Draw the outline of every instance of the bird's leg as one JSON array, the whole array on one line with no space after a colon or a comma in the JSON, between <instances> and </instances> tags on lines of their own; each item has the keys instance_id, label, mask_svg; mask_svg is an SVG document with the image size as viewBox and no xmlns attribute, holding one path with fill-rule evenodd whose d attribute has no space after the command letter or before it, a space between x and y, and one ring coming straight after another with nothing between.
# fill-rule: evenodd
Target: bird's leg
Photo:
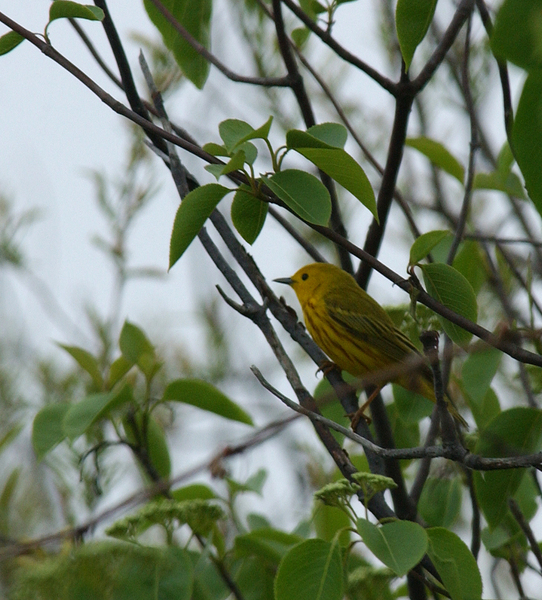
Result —
<instances>
[{"instance_id":1,"label":"bird's leg","mask_svg":"<svg viewBox=\"0 0 542 600\"><path fill-rule=\"evenodd\" d=\"M365 411L370 405L380 392L383 386L377 386L374 390L370 395L364 404L353 414L347 415L351 420L351 428L355 431L360 420L362 417L369 425L371 422L371 418L367 415L365 415Z\"/></svg>"},{"instance_id":2,"label":"bird's leg","mask_svg":"<svg viewBox=\"0 0 542 600\"><path fill-rule=\"evenodd\" d=\"M318 368L316 372L317 375L320 371L322 373L324 377L328 375L331 371L335 369L340 373L341 373L341 369L339 368L337 364L332 361L328 360L326 360L322 362L322 363Z\"/></svg>"}]
</instances>

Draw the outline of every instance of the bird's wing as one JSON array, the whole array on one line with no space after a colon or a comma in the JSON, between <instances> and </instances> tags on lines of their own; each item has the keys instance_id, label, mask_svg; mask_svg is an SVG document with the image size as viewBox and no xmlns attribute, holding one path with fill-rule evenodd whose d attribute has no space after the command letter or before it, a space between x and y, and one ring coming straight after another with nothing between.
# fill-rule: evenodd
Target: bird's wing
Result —
<instances>
[{"instance_id":1,"label":"bird's wing","mask_svg":"<svg viewBox=\"0 0 542 600\"><path fill-rule=\"evenodd\" d=\"M347 309L336 303L328 303L327 307L330 317L349 332L352 336L368 344L389 359L390 363L395 363L403 361L411 354L419 354L418 350L408 337L395 327L391 321L387 322L388 317L386 312L386 319L377 320L367 316L358 311Z\"/></svg>"}]
</instances>

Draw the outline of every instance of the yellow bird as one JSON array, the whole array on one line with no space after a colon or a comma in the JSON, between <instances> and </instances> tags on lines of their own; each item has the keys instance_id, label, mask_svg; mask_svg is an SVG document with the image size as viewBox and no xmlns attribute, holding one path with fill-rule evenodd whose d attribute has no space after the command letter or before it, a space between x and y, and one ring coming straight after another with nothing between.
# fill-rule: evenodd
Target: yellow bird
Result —
<instances>
[{"instance_id":1,"label":"yellow bird","mask_svg":"<svg viewBox=\"0 0 542 600\"><path fill-rule=\"evenodd\" d=\"M298 270L292 277L278 279L274 281L292 286L301 305L307 329L317 344L337 366L354 376L362 378L371 375L378 390L388 383L393 382L436 403L431 370L409 338L398 329L384 309L360 287L351 275L331 264L313 263ZM466 427L466 422L451 402L447 400L448 410L456 420ZM365 409L376 394L375 393L361 409Z\"/></svg>"}]
</instances>

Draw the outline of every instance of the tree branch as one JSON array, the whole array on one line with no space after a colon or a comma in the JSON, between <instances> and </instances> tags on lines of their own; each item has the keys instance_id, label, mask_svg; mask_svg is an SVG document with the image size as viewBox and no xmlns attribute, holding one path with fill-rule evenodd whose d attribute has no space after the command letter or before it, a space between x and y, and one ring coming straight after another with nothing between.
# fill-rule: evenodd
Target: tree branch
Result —
<instances>
[{"instance_id":1,"label":"tree branch","mask_svg":"<svg viewBox=\"0 0 542 600\"><path fill-rule=\"evenodd\" d=\"M306 127L310 128L316 124L312 106L294 56L289 38L287 37L282 16L281 0L272 0L273 8L273 18L280 52L289 75L292 90L297 100ZM332 229L346 238L346 229L342 220L335 184L331 177L319 169L320 178L330 194L332 208L330 222ZM338 249L342 267L348 272L352 272L351 256L339 246Z\"/></svg>"},{"instance_id":2,"label":"tree branch","mask_svg":"<svg viewBox=\"0 0 542 600\"><path fill-rule=\"evenodd\" d=\"M396 102L394 121L387 155L387 159L377 199L377 207L379 222L373 219L369 228L364 245L364 252L374 257L377 256L382 242L396 186L398 174L402 159L409 117L414 97L407 93L398 96ZM357 282L363 289L367 288L372 269L369 263L363 261L356 275ZM406 80L407 75L403 72L402 77Z\"/></svg>"},{"instance_id":3,"label":"tree branch","mask_svg":"<svg viewBox=\"0 0 542 600\"><path fill-rule=\"evenodd\" d=\"M542 366L542 357L526 350L514 343L496 336L486 329L454 312L432 298L425 292L415 287L411 282L406 280L372 256L329 228L312 224L308 225L338 245L340 245L353 255L370 264L371 268L377 271L407 293L417 293L417 300L432 310L498 349L519 361L537 366ZM61 54L34 34L0 12L0 21L19 33L37 47L47 56L71 73L113 110L149 131L156 133L165 139L210 163L223 164L217 158L205 152L198 146L164 130L136 114L104 91L96 83Z\"/></svg>"},{"instance_id":4,"label":"tree branch","mask_svg":"<svg viewBox=\"0 0 542 600\"><path fill-rule=\"evenodd\" d=\"M411 89L411 93L415 95L421 91L429 81L444 59L447 53L456 39L458 34L462 27L469 17L473 10L474 6L474 0L462 0L455 13L439 44L426 64L417 77L408 84Z\"/></svg>"},{"instance_id":5,"label":"tree branch","mask_svg":"<svg viewBox=\"0 0 542 600\"><path fill-rule=\"evenodd\" d=\"M389 79L384 76L341 46L329 33L322 29L304 13L302 9L291 0L282 0L282 3L286 5L304 24L309 29L314 33L341 58L354 66L366 74L383 88L391 94L396 95L398 86Z\"/></svg>"},{"instance_id":6,"label":"tree branch","mask_svg":"<svg viewBox=\"0 0 542 600\"><path fill-rule=\"evenodd\" d=\"M182 38L186 41L204 58L212 64L223 74L232 81L240 83L245 83L268 87L291 87L291 82L289 76L281 77L253 77L238 75L225 66L217 57L210 52L183 27L166 7L158 0L150 0L160 12L176 30Z\"/></svg>"}]
</instances>

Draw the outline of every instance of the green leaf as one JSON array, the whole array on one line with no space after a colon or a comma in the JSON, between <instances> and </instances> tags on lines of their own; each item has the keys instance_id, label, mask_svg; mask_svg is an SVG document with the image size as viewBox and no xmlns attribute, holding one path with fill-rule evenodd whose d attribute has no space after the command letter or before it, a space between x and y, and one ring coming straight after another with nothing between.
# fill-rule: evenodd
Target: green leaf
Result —
<instances>
[{"instance_id":1,"label":"green leaf","mask_svg":"<svg viewBox=\"0 0 542 600\"><path fill-rule=\"evenodd\" d=\"M230 152L225 148L227 147L214 143L207 143L201 148L206 152L214 156L219 156L223 157L230 156ZM220 166L219 164L214 166Z\"/></svg>"},{"instance_id":2,"label":"green leaf","mask_svg":"<svg viewBox=\"0 0 542 600\"><path fill-rule=\"evenodd\" d=\"M169 479L171 475L171 460L166 438L163 428L161 426L151 414L147 424L147 449L150 460L159 475L163 479Z\"/></svg>"},{"instance_id":3,"label":"green leaf","mask_svg":"<svg viewBox=\"0 0 542 600\"><path fill-rule=\"evenodd\" d=\"M431 296L445 306L473 322L477 321L477 303L473 288L466 278L451 266L441 263L433 263L435 264L420 265L427 291ZM465 345L470 341L472 334L439 315L438 317L444 330L454 342L461 346Z\"/></svg>"},{"instance_id":4,"label":"green leaf","mask_svg":"<svg viewBox=\"0 0 542 600\"><path fill-rule=\"evenodd\" d=\"M72 548L71 551L47 556L37 564L30 565L18 572L18 589L24 589L24 598L67 600L111 599L120 600L191 600L194 574L189 554L186 550L174 547L158 548L145 547L141 545L104 541L85 543Z\"/></svg>"},{"instance_id":5,"label":"green leaf","mask_svg":"<svg viewBox=\"0 0 542 600\"><path fill-rule=\"evenodd\" d=\"M156 359L154 348L141 329L126 320L120 335L119 342L120 350L127 361L133 364L137 364L139 368L148 380L150 381L159 369L162 364Z\"/></svg>"},{"instance_id":6,"label":"green leaf","mask_svg":"<svg viewBox=\"0 0 542 600\"><path fill-rule=\"evenodd\" d=\"M396 10L396 24L397 34L401 51L407 70L410 66L415 50L424 38L431 22L436 8L437 0L398 0Z\"/></svg>"},{"instance_id":7,"label":"green leaf","mask_svg":"<svg viewBox=\"0 0 542 600\"><path fill-rule=\"evenodd\" d=\"M351 541L351 522L349 516L344 510L336 506L327 505L319 502L315 507L312 520L317 536L325 541L332 542L338 534L338 541L341 547L347 547Z\"/></svg>"},{"instance_id":8,"label":"green leaf","mask_svg":"<svg viewBox=\"0 0 542 600\"><path fill-rule=\"evenodd\" d=\"M496 17L491 39L491 47L496 56L503 60L507 60L527 70L538 69L542 67L542 0L506 0L500 7Z\"/></svg>"},{"instance_id":9,"label":"green leaf","mask_svg":"<svg viewBox=\"0 0 542 600\"><path fill-rule=\"evenodd\" d=\"M240 597L244 600L273 600L274 596L274 584L275 572L266 564L255 558L244 558L235 562L236 576L236 581L241 592Z\"/></svg>"},{"instance_id":10,"label":"green leaf","mask_svg":"<svg viewBox=\"0 0 542 600\"><path fill-rule=\"evenodd\" d=\"M263 182L296 214L301 218L311 223L327 226L331 213L331 201L327 189L316 177L303 171L292 169L277 172L270 177L263 178Z\"/></svg>"},{"instance_id":11,"label":"green leaf","mask_svg":"<svg viewBox=\"0 0 542 600\"><path fill-rule=\"evenodd\" d=\"M7 478L2 480L3 487L0 494L0 531L3 536L7 535L10 529L10 518L16 499L14 498L21 473L21 467L15 467L11 472Z\"/></svg>"},{"instance_id":12,"label":"green leaf","mask_svg":"<svg viewBox=\"0 0 542 600\"><path fill-rule=\"evenodd\" d=\"M83 5L72 1L56 0L50 5L49 16L49 21L48 25L53 21L60 18L80 18L95 21L102 21L104 18L104 13L102 9L91 5Z\"/></svg>"},{"instance_id":13,"label":"green leaf","mask_svg":"<svg viewBox=\"0 0 542 600\"><path fill-rule=\"evenodd\" d=\"M271 528L271 525L268 519L263 515L256 513L249 513L246 517L247 526L250 531L254 531L266 528Z\"/></svg>"},{"instance_id":14,"label":"green leaf","mask_svg":"<svg viewBox=\"0 0 542 600\"><path fill-rule=\"evenodd\" d=\"M542 161L542 72L537 71L530 74L525 82L517 110L512 131L512 142L517 162L525 180L526 189L538 212L542 215L542 171L540 167Z\"/></svg>"},{"instance_id":15,"label":"green leaf","mask_svg":"<svg viewBox=\"0 0 542 600\"><path fill-rule=\"evenodd\" d=\"M408 521L394 521L378 527L365 519L357 519L357 529L365 544L374 555L399 576L403 576L411 569L416 566L425 554L427 549L427 536L424 529L416 523Z\"/></svg>"},{"instance_id":16,"label":"green leaf","mask_svg":"<svg viewBox=\"0 0 542 600\"><path fill-rule=\"evenodd\" d=\"M199 89L203 88L208 75L210 66L206 59L183 38L177 30L158 9L151 0L144 0L144 6L151 20L160 32L167 47L172 51L176 61L185 76ZM212 5L212 0L162 0L162 4L185 29L202 45L208 49L210 45L210 25Z\"/></svg>"},{"instance_id":17,"label":"green leaf","mask_svg":"<svg viewBox=\"0 0 542 600\"><path fill-rule=\"evenodd\" d=\"M163 396L162 401L174 401L189 404L221 416L228 419L244 423L250 425L254 425L251 417L239 406L231 400L224 394L212 385L204 381L193 379L178 379L168 384Z\"/></svg>"},{"instance_id":18,"label":"green leaf","mask_svg":"<svg viewBox=\"0 0 542 600\"><path fill-rule=\"evenodd\" d=\"M240 146L250 140L255 139L267 139L269 134L270 129L273 121L273 117L271 115L266 122L261 126L256 129L252 129L248 132L236 142L235 141L234 148Z\"/></svg>"},{"instance_id":19,"label":"green leaf","mask_svg":"<svg viewBox=\"0 0 542 600\"><path fill-rule=\"evenodd\" d=\"M296 151L302 155L351 193L371 212L378 222L378 216L374 192L370 183L365 173L359 164L343 149L334 145L341 142L342 136L338 129L331 129L327 123L328 127L316 130L316 135L298 130L290 130L287 134L287 147Z\"/></svg>"},{"instance_id":20,"label":"green leaf","mask_svg":"<svg viewBox=\"0 0 542 600\"><path fill-rule=\"evenodd\" d=\"M360 564L358 566L352 565L352 555L350 555L348 563L349 569L347 584L347 593L346 598L354 600L393 600L399 598L408 598L408 592L406 583L403 583L398 586L393 585L396 578L392 571L386 568L379 568L371 566L358 559Z\"/></svg>"},{"instance_id":21,"label":"green leaf","mask_svg":"<svg viewBox=\"0 0 542 600\"><path fill-rule=\"evenodd\" d=\"M461 385L462 393L468 406L469 406L479 430L485 429L488 423L501 412L501 410L498 398L492 388L489 388L480 403L474 402L470 397L463 385Z\"/></svg>"},{"instance_id":22,"label":"green leaf","mask_svg":"<svg viewBox=\"0 0 542 600\"><path fill-rule=\"evenodd\" d=\"M109 415L111 411L133 400L132 390L130 386L126 384L117 392L112 392L93 394L88 396L77 404L70 406L63 419L62 426L65 436L74 439L85 433L93 424Z\"/></svg>"},{"instance_id":23,"label":"green leaf","mask_svg":"<svg viewBox=\"0 0 542 600\"><path fill-rule=\"evenodd\" d=\"M211 560L208 553L189 551L193 566L194 574L194 588L191 600L210 600L223 599L227 598L230 591L224 582L217 567Z\"/></svg>"},{"instance_id":24,"label":"green leaf","mask_svg":"<svg viewBox=\"0 0 542 600\"><path fill-rule=\"evenodd\" d=\"M218 184L207 184L192 191L184 198L177 211L174 222L170 244L169 267L170 269L183 254L204 225L206 221L222 198L230 192L230 189Z\"/></svg>"},{"instance_id":25,"label":"green leaf","mask_svg":"<svg viewBox=\"0 0 542 600\"><path fill-rule=\"evenodd\" d=\"M517 407L505 411L497 415L482 432L475 447L474 453L487 457L495 457L518 456L539 451L541 446L542 428L542 411L533 408ZM508 499L514 496L526 471L522 469L510 469L501 471L473 472L476 495L481 509L491 530L500 524L508 512Z\"/></svg>"},{"instance_id":26,"label":"green leaf","mask_svg":"<svg viewBox=\"0 0 542 600\"><path fill-rule=\"evenodd\" d=\"M454 533L444 528L437 527L427 529L429 544L427 552L442 580L444 586L453 600L481 600L482 592L482 581L476 560L464 542Z\"/></svg>"},{"instance_id":27,"label":"green leaf","mask_svg":"<svg viewBox=\"0 0 542 600\"><path fill-rule=\"evenodd\" d=\"M74 405L70 406L64 417L62 424L64 435L72 439L76 438L83 434L92 424L98 420L109 404L113 396L112 392L101 393L93 394Z\"/></svg>"},{"instance_id":28,"label":"green leaf","mask_svg":"<svg viewBox=\"0 0 542 600\"><path fill-rule=\"evenodd\" d=\"M301 6L305 5L309 8L304 8L306 14L310 16L314 21L316 14L321 14L327 12L327 7L323 4L317 0L300 0L300 4Z\"/></svg>"},{"instance_id":29,"label":"green leaf","mask_svg":"<svg viewBox=\"0 0 542 600\"><path fill-rule=\"evenodd\" d=\"M423 396L410 391L398 385L393 384L393 395L398 415L405 424L417 424L422 419L428 416L432 413L435 404Z\"/></svg>"},{"instance_id":30,"label":"green leaf","mask_svg":"<svg viewBox=\"0 0 542 600\"><path fill-rule=\"evenodd\" d=\"M452 265L459 272L470 282L476 295L480 292L481 288L488 279L488 271L486 267L486 257L481 251L479 243L475 241L467 240L461 243L458 251Z\"/></svg>"},{"instance_id":31,"label":"green leaf","mask_svg":"<svg viewBox=\"0 0 542 600\"><path fill-rule=\"evenodd\" d=\"M222 174L227 174L237 170L242 170L246 160L246 156L244 150L238 150L223 168L222 170Z\"/></svg>"},{"instance_id":32,"label":"green leaf","mask_svg":"<svg viewBox=\"0 0 542 600\"><path fill-rule=\"evenodd\" d=\"M25 425L25 422L16 422L10 426L7 426L7 430L3 431L0 437L0 454L4 451L19 434Z\"/></svg>"},{"instance_id":33,"label":"green leaf","mask_svg":"<svg viewBox=\"0 0 542 600\"><path fill-rule=\"evenodd\" d=\"M154 348L141 329L135 325L125 320L120 336L119 341L120 350L127 360L133 364L137 363L141 360L142 356L146 354L154 356Z\"/></svg>"},{"instance_id":34,"label":"green leaf","mask_svg":"<svg viewBox=\"0 0 542 600\"><path fill-rule=\"evenodd\" d=\"M169 479L171 472L171 460L164 430L152 415L146 415L146 424L144 428L143 421L144 416L141 412L137 412L133 421L126 416L122 421L126 438L131 444L142 446L146 451L151 464L159 476L163 479ZM141 439L143 432L146 432L146 440ZM143 470L146 476L151 477L147 471Z\"/></svg>"},{"instance_id":35,"label":"green leaf","mask_svg":"<svg viewBox=\"0 0 542 600\"><path fill-rule=\"evenodd\" d=\"M236 191L231 207L231 216L233 224L236 229L246 242L252 245L254 243L261 231L265 222L268 210L268 204L255 197L252 193L248 192L245 188L241 187Z\"/></svg>"},{"instance_id":36,"label":"green leaf","mask_svg":"<svg viewBox=\"0 0 542 600\"><path fill-rule=\"evenodd\" d=\"M515 173L509 173L505 175L498 171L487 173L476 173L473 182L473 189L483 189L500 191L506 194L519 198L524 199L525 195L522 182Z\"/></svg>"},{"instance_id":37,"label":"green leaf","mask_svg":"<svg viewBox=\"0 0 542 600\"><path fill-rule=\"evenodd\" d=\"M211 500L217 498L216 494L207 485L201 484L193 484L172 490L171 495L174 500L179 501L199 499L204 500Z\"/></svg>"},{"instance_id":38,"label":"green leaf","mask_svg":"<svg viewBox=\"0 0 542 600\"><path fill-rule=\"evenodd\" d=\"M222 176L224 167L224 164L209 164L204 167L206 171L207 171L213 175L218 181L221 176Z\"/></svg>"},{"instance_id":39,"label":"green leaf","mask_svg":"<svg viewBox=\"0 0 542 600\"><path fill-rule=\"evenodd\" d=\"M397 446L403 448L412 448L420 445L420 430L419 423L414 421L413 418L420 411L417 405L410 405L411 413L407 413L407 420L403 420L403 416L399 411L396 401L386 405L386 408L392 430L393 437ZM427 406L428 400L418 395L412 394L405 390L406 394L414 398L416 403L420 400L421 407L427 412L424 416L430 415L434 406L431 402L431 407ZM404 391L400 386L394 385L394 394L396 390ZM405 460L400 463L405 466L409 461Z\"/></svg>"},{"instance_id":40,"label":"green leaf","mask_svg":"<svg viewBox=\"0 0 542 600\"><path fill-rule=\"evenodd\" d=\"M109 389L113 388L116 383L134 366L134 363L130 361L123 355L121 355L111 364L107 380L107 388Z\"/></svg>"},{"instance_id":41,"label":"green leaf","mask_svg":"<svg viewBox=\"0 0 542 600\"><path fill-rule=\"evenodd\" d=\"M250 142L246 141L239 144L236 148L238 150L244 152L245 158L245 163L252 165L255 161L258 155L258 151L255 145Z\"/></svg>"},{"instance_id":42,"label":"green leaf","mask_svg":"<svg viewBox=\"0 0 542 600\"><path fill-rule=\"evenodd\" d=\"M95 385L99 389L101 389L103 385L103 378L96 358L90 353L82 348L60 344L57 345L63 349L71 355L76 361L91 377Z\"/></svg>"},{"instance_id":43,"label":"green leaf","mask_svg":"<svg viewBox=\"0 0 542 600\"><path fill-rule=\"evenodd\" d=\"M459 478L445 479L438 477L429 477L426 481L421 494L418 506L419 513L429 526L440 526L448 528L452 526L455 522L460 513L462 492L462 485Z\"/></svg>"},{"instance_id":44,"label":"green leaf","mask_svg":"<svg viewBox=\"0 0 542 600\"><path fill-rule=\"evenodd\" d=\"M421 235L417 238L411 247L410 254L409 265L416 265L421 260L425 258L437 244L438 244L445 238L452 235L446 230L434 230Z\"/></svg>"},{"instance_id":45,"label":"green leaf","mask_svg":"<svg viewBox=\"0 0 542 600\"><path fill-rule=\"evenodd\" d=\"M337 123L327 122L312 126L307 131L307 133L330 146L338 148L343 148L346 143L348 135L346 127Z\"/></svg>"},{"instance_id":46,"label":"green leaf","mask_svg":"<svg viewBox=\"0 0 542 600\"><path fill-rule=\"evenodd\" d=\"M255 131L253 127L244 121L236 119L228 119L219 123L219 134L223 141L225 146L229 152L232 152L236 146L246 140L251 138Z\"/></svg>"},{"instance_id":47,"label":"green leaf","mask_svg":"<svg viewBox=\"0 0 542 600\"><path fill-rule=\"evenodd\" d=\"M306 27L299 27L292 30L290 35L295 45L300 49L302 48L312 32Z\"/></svg>"},{"instance_id":48,"label":"green leaf","mask_svg":"<svg viewBox=\"0 0 542 600\"><path fill-rule=\"evenodd\" d=\"M329 543L318 539L311 539L302 542L294 547L285 555L280 564L275 581L275 600L341 600L343 596L343 569L341 556L338 545Z\"/></svg>"},{"instance_id":49,"label":"green leaf","mask_svg":"<svg viewBox=\"0 0 542 600\"><path fill-rule=\"evenodd\" d=\"M226 163L212 164L205 165L205 169L212 174L218 179L223 175L230 173L237 170L243 170L245 163L249 164L253 164L257 157L258 152L255 146L249 142L245 142L236 147L236 151L232 153L226 152L226 154L216 154L218 155L231 156L230 160ZM221 146L216 145L212 145L217 152L222 152Z\"/></svg>"},{"instance_id":50,"label":"green leaf","mask_svg":"<svg viewBox=\"0 0 542 600\"><path fill-rule=\"evenodd\" d=\"M33 422L32 437L32 445L38 461L41 461L44 456L65 439L66 435L62 425L65 416L71 405L64 403L56 403L45 406L36 415Z\"/></svg>"},{"instance_id":51,"label":"green leaf","mask_svg":"<svg viewBox=\"0 0 542 600\"><path fill-rule=\"evenodd\" d=\"M477 404L481 404L488 390L500 364L503 355L501 351L491 347L485 347L482 349L474 349L467 359L464 363L462 369L462 380L466 390L472 400Z\"/></svg>"},{"instance_id":52,"label":"green leaf","mask_svg":"<svg viewBox=\"0 0 542 600\"><path fill-rule=\"evenodd\" d=\"M463 184L464 178L464 168L461 164L444 145L436 141L426 137L420 137L416 138L408 138L404 144L417 150L428 158L433 164L442 169Z\"/></svg>"},{"instance_id":53,"label":"green leaf","mask_svg":"<svg viewBox=\"0 0 542 600\"><path fill-rule=\"evenodd\" d=\"M234 552L236 557L253 556L263 559L269 562L273 565L277 565L287 552L294 546L303 540L300 536L288 533L272 528L261 528L242 535L238 535L235 539L234 544Z\"/></svg>"},{"instance_id":54,"label":"green leaf","mask_svg":"<svg viewBox=\"0 0 542 600\"><path fill-rule=\"evenodd\" d=\"M243 483L238 482L230 477L226 478L230 494L233 496L238 493L249 492L255 493L261 496L263 487L267 478L267 472L265 469L261 468Z\"/></svg>"},{"instance_id":55,"label":"green leaf","mask_svg":"<svg viewBox=\"0 0 542 600\"><path fill-rule=\"evenodd\" d=\"M10 31L0 37L0 56L6 54L15 48L24 41L24 37L18 33L14 31Z\"/></svg>"}]
</instances>

